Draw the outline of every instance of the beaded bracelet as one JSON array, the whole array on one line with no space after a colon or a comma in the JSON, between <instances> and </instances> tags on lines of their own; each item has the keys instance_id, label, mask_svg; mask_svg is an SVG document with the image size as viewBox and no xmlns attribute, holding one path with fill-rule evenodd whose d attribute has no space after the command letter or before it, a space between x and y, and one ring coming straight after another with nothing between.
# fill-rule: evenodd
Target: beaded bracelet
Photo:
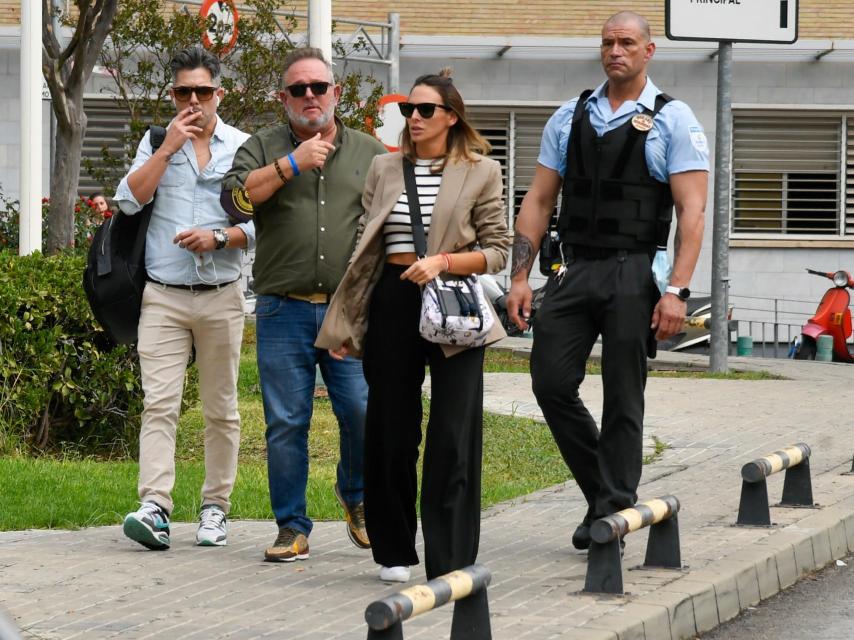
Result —
<instances>
[{"instance_id":1,"label":"beaded bracelet","mask_svg":"<svg viewBox=\"0 0 854 640\"><path fill-rule=\"evenodd\" d=\"M277 173L283 184L288 182L278 162L278 159L275 159L273 164Z\"/></svg>"},{"instance_id":2,"label":"beaded bracelet","mask_svg":"<svg viewBox=\"0 0 854 640\"><path fill-rule=\"evenodd\" d=\"M293 172L295 176L299 176L300 175L300 171L292 153L290 153L287 157L291 165Z\"/></svg>"}]
</instances>

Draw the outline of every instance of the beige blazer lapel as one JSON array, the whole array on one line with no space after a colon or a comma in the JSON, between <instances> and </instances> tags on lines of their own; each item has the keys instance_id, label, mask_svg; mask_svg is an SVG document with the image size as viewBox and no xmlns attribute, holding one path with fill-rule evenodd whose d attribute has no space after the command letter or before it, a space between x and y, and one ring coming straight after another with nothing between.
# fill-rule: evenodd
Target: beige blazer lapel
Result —
<instances>
[{"instance_id":1,"label":"beige blazer lapel","mask_svg":"<svg viewBox=\"0 0 854 640\"><path fill-rule=\"evenodd\" d=\"M349 262L356 261L372 243L375 235L381 235L385 221L403 191L403 177L402 164L398 162L389 164L383 171L383 177L378 183L371 205L370 210L380 212L375 216L369 219L365 224L361 240Z\"/></svg>"},{"instance_id":2,"label":"beige blazer lapel","mask_svg":"<svg viewBox=\"0 0 854 640\"><path fill-rule=\"evenodd\" d=\"M447 230L466 177L469 167L469 163L461 162L459 163L450 163L445 166L440 187L433 210L427 244L427 255L434 255L439 252L439 248Z\"/></svg>"}]
</instances>

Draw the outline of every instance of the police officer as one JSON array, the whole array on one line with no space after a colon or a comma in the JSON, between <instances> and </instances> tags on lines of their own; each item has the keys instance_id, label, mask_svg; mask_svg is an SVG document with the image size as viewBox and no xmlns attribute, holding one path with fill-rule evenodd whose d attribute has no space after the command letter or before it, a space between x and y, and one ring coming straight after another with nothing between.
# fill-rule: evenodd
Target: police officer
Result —
<instances>
[{"instance_id":1,"label":"police officer","mask_svg":"<svg viewBox=\"0 0 854 640\"><path fill-rule=\"evenodd\" d=\"M561 189L562 202L558 226L563 263L548 283L546 296L535 320L531 367L534 392L562 455L578 483L589 506L585 517L573 536L573 545L582 550L590 545L590 521L633 505L641 474L644 398L649 344L677 333L685 316L688 287L701 248L707 192L708 152L705 134L688 106L663 94L647 76L646 68L655 51L646 19L634 12L620 12L609 18L602 29L601 58L607 81L563 105L549 120L544 131L535 176L517 219L508 307L511 320L527 329L532 295L527 277ZM577 393L593 343L602 335L602 374L604 393L601 433ZM666 245L674 204L676 209L675 260L665 291L660 291L651 268L657 245Z\"/></svg>"}]
</instances>

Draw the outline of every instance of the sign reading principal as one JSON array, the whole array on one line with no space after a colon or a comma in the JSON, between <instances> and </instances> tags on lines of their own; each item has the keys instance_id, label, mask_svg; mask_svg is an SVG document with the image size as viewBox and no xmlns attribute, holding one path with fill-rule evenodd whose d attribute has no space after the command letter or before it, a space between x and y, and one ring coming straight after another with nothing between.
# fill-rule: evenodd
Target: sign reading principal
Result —
<instances>
[{"instance_id":1,"label":"sign reading principal","mask_svg":"<svg viewBox=\"0 0 854 640\"><path fill-rule=\"evenodd\" d=\"M798 39L798 0L665 0L665 24L667 38L674 40L688 40L750 42L792 44Z\"/></svg>"}]
</instances>

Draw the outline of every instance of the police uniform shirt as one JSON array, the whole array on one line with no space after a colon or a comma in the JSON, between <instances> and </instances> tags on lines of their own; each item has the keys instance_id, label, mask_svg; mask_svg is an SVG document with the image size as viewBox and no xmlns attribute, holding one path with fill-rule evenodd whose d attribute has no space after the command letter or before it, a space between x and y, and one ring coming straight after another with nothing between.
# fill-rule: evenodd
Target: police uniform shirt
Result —
<instances>
[{"instance_id":1,"label":"police uniform shirt","mask_svg":"<svg viewBox=\"0 0 854 640\"><path fill-rule=\"evenodd\" d=\"M662 182L669 182L668 175L694 170L709 171L709 152L705 133L688 105L678 100L672 100L664 106L656 117L645 143L646 161L652 176ZM591 125L599 136L619 127L635 115L644 111L644 107L650 110L654 109L656 98L661 92L648 77L645 86L637 101L625 101L616 112L612 111L605 89L607 81L598 86L586 103ZM577 96L559 108L551 117L544 128L538 163L545 167L557 171L563 178L566 170L567 148L573 116L578 100Z\"/></svg>"}]
</instances>

